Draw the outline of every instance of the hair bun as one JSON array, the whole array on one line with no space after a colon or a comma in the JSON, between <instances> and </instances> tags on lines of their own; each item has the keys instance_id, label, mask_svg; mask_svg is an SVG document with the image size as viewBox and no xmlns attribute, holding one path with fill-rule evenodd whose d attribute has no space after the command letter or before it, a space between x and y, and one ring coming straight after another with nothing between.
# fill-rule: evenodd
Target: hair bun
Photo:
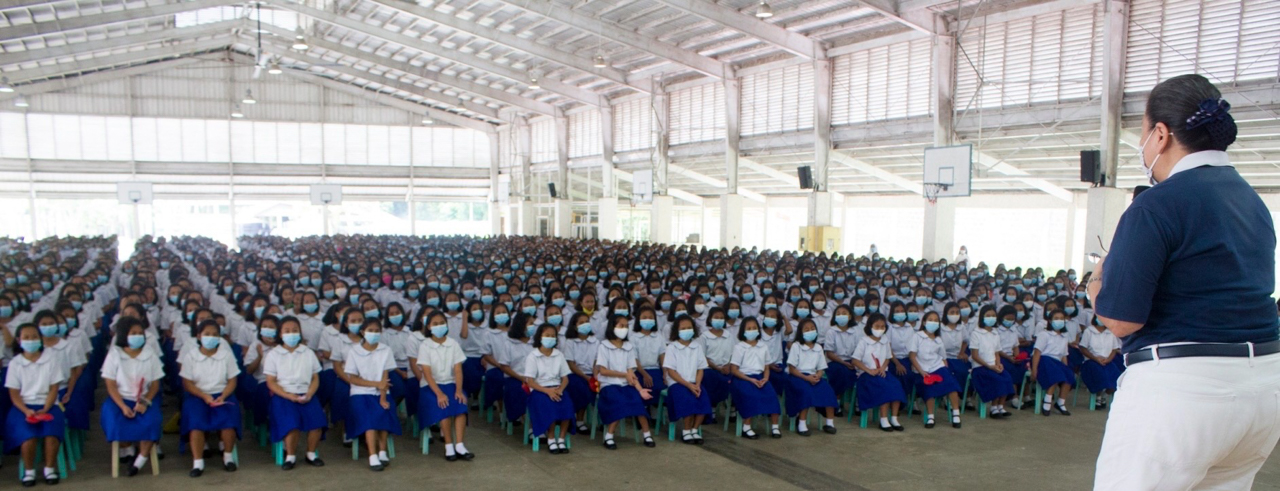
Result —
<instances>
[{"instance_id":1,"label":"hair bun","mask_svg":"<svg viewBox=\"0 0 1280 491\"><path fill-rule=\"evenodd\" d=\"M1186 120L1185 130L1193 130L1203 127L1208 133L1213 143L1217 146L1224 148L1235 141L1237 133L1237 126L1229 112L1231 105L1223 98L1211 99L1202 100L1197 111Z\"/></svg>"}]
</instances>

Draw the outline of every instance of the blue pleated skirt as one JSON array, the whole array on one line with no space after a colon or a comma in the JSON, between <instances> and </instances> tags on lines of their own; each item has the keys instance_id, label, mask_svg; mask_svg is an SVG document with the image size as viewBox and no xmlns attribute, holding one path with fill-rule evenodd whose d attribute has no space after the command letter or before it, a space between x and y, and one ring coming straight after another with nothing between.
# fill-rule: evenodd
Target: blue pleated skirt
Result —
<instances>
[{"instance_id":1,"label":"blue pleated skirt","mask_svg":"<svg viewBox=\"0 0 1280 491\"><path fill-rule=\"evenodd\" d=\"M25 414L16 407L11 407L6 417L5 424L5 432L4 449L6 453L16 452L24 442L38 438L55 437L62 441L65 436L65 427L66 423L63 411L55 405L51 409L49 413L55 418L51 421L32 424L27 422Z\"/></svg>"},{"instance_id":2,"label":"blue pleated skirt","mask_svg":"<svg viewBox=\"0 0 1280 491\"><path fill-rule=\"evenodd\" d=\"M1046 390L1056 385L1065 383L1069 386L1074 387L1075 383L1075 376L1071 368L1058 359L1046 356L1041 356L1039 362L1037 377L1037 381L1042 389Z\"/></svg>"},{"instance_id":3,"label":"blue pleated skirt","mask_svg":"<svg viewBox=\"0 0 1280 491\"><path fill-rule=\"evenodd\" d=\"M777 396L783 396L789 383L790 376L787 371L786 366L782 364L778 364L773 365L782 369L778 371L772 371L770 374L770 384Z\"/></svg>"},{"instance_id":4,"label":"blue pleated skirt","mask_svg":"<svg viewBox=\"0 0 1280 491\"><path fill-rule=\"evenodd\" d=\"M568 376L569 382L565 392L572 398L574 404L575 412L579 412L585 410L588 406L596 401L596 393L591 390L589 380L572 373Z\"/></svg>"},{"instance_id":5,"label":"blue pleated skirt","mask_svg":"<svg viewBox=\"0 0 1280 491\"><path fill-rule=\"evenodd\" d=\"M464 393L470 396L478 395L482 385L484 372L483 365L480 358L476 357L475 358L467 357L463 364L463 383Z\"/></svg>"},{"instance_id":6,"label":"blue pleated skirt","mask_svg":"<svg viewBox=\"0 0 1280 491\"><path fill-rule=\"evenodd\" d=\"M162 434L163 419L159 406L151 407L144 413L133 418L126 418L123 411L108 397L103 403L100 414L100 424L108 442L126 442L159 441ZM125 399L123 401L127 407L134 408L137 401Z\"/></svg>"},{"instance_id":7,"label":"blue pleated skirt","mask_svg":"<svg viewBox=\"0 0 1280 491\"><path fill-rule=\"evenodd\" d=\"M526 393L523 388L523 382L517 378L505 377L503 384L503 408L508 421L516 421L521 419L524 415L530 394Z\"/></svg>"},{"instance_id":8,"label":"blue pleated skirt","mask_svg":"<svg viewBox=\"0 0 1280 491\"><path fill-rule=\"evenodd\" d=\"M651 368L644 371L648 373L652 380L652 386L648 387L652 392L652 398L645 402L645 406L654 407L657 405L660 393L667 388L665 381L665 374L662 368Z\"/></svg>"},{"instance_id":9,"label":"blue pleated skirt","mask_svg":"<svg viewBox=\"0 0 1280 491\"><path fill-rule=\"evenodd\" d=\"M786 407L788 416L794 417L804 410L811 408L834 408L838 406L837 398L832 387L826 379L821 379L817 384L813 384L799 377L789 376L786 388Z\"/></svg>"},{"instance_id":10,"label":"blue pleated skirt","mask_svg":"<svg viewBox=\"0 0 1280 491\"><path fill-rule=\"evenodd\" d=\"M843 394L855 388L857 380L856 372L843 365L836 363L829 363L826 371L827 379L833 390L838 395Z\"/></svg>"},{"instance_id":11,"label":"blue pleated skirt","mask_svg":"<svg viewBox=\"0 0 1280 491\"><path fill-rule=\"evenodd\" d=\"M356 440L369 431L385 431L398 436L401 432L401 426L397 416L395 404L390 404L389 408L383 408L380 404L380 397L375 395L351 395L350 400L350 412L345 423L346 433L346 438L350 440Z\"/></svg>"},{"instance_id":12,"label":"blue pleated skirt","mask_svg":"<svg viewBox=\"0 0 1280 491\"><path fill-rule=\"evenodd\" d=\"M1085 360L1079 348L1072 346L1068 346L1068 365L1073 371L1078 370Z\"/></svg>"},{"instance_id":13,"label":"blue pleated skirt","mask_svg":"<svg viewBox=\"0 0 1280 491\"><path fill-rule=\"evenodd\" d=\"M864 372L858 377L857 386L857 400L859 411L865 411L877 408L884 404L895 402L906 403L906 396L898 379L891 375L881 376L872 376Z\"/></svg>"},{"instance_id":14,"label":"blue pleated skirt","mask_svg":"<svg viewBox=\"0 0 1280 491\"><path fill-rule=\"evenodd\" d=\"M527 400L527 406L530 418L529 429L532 434L540 436L546 434L554 424L560 421L569 421L569 433L576 433L576 417L572 400L567 391L561 398L559 402L554 401L547 395L538 391L532 391Z\"/></svg>"},{"instance_id":15,"label":"blue pleated skirt","mask_svg":"<svg viewBox=\"0 0 1280 491\"><path fill-rule=\"evenodd\" d=\"M645 417L649 415L646 405L638 390L633 387L624 385L611 385L601 387L597 403L597 410L600 423L607 425L628 417ZM657 400L656 396L649 400Z\"/></svg>"},{"instance_id":16,"label":"blue pleated skirt","mask_svg":"<svg viewBox=\"0 0 1280 491\"><path fill-rule=\"evenodd\" d=\"M447 400L447 406L443 408L439 407L439 401L435 393L429 385L421 387L418 392L419 405L417 415L419 426L423 428L433 426L446 419L457 416L465 416L469 413L467 405L458 402L454 395L456 391L456 384L451 383L447 384L440 384L439 388Z\"/></svg>"},{"instance_id":17,"label":"blue pleated skirt","mask_svg":"<svg viewBox=\"0 0 1280 491\"><path fill-rule=\"evenodd\" d=\"M715 370L705 369L703 373L702 387L704 392L708 394L712 407L718 405L729 397L729 389L730 385L728 376L725 375Z\"/></svg>"},{"instance_id":18,"label":"blue pleated skirt","mask_svg":"<svg viewBox=\"0 0 1280 491\"><path fill-rule=\"evenodd\" d=\"M193 431L202 431L207 432L234 429L238 439L242 431L242 408L237 398L233 395L228 398L223 405L216 407L210 406L200 399L188 393L184 393L181 414L181 434L186 435ZM209 394L216 399L222 394Z\"/></svg>"},{"instance_id":19,"label":"blue pleated skirt","mask_svg":"<svg viewBox=\"0 0 1280 491\"><path fill-rule=\"evenodd\" d=\"M327 429L327 420L319 400L314 397L305 404L301 404L272 394L269 398L269 415L271 442L282 442L292 431L299 431L305 433L319 429Z\"/></svg>"},{"instance_id":20,"label":"blue pleated skirt","mask_svg":"<svg viewBox=\"0 0 1280 491\"><path fill-rule=\"evenodd\" d=\"M1011 364L1004 364L1005 370L999 373L982 366L975 367L972 372L972 385L982 401L989 402L1002 397L1016 395L1015 386L1009 368Z\"/></svg>"},{"instance_id":21,"label":"blue pleated skirt","mask_svg":"<svg viewBox=\"0 0 1280 491\"><path fill-rule=\"evenodd\" d=\"M781 410L775 389L770 385L774 382L769 380L763 387L758 388L754 385L745 381L739 379L730 381L730 389L733 399L733 403L740 417L746 419L761 415L773 415L780 414ZM763 378L763 374L749 375L753 379L759 380Z\"/></svg>"},{"instance_id":22,"label":"blue pleated skirt","mask_svg":"<svg viewBox=\"0 0 1280 491\"><path fill-rule=\"evenodd\" d=\"M669 419L673 421L678 421L690 416L705 415L711 415L713 407L709 393L703 384L701 394L695 397L688 388L680 384L675 384L667 387L667 407ZM704 370L705 373L710 370Z\"/></svg>"},{"instance_id":23,"label":"blue pleated skirt","mask_svg":"<svg viewBox=\"0 0 1280 491\"><path fill-rule=\"evenodd\" d=\"M1109 364L1102 365L1091 360L1087 360L1082 364L1080 372L1082 380L1090 393L1098 393L1107 390L1115 390L1118 386L1118 379L1123 372L1123 362L1122 357L1116 356Z\"/></svg>"},{"instance_id":24,"label":"blue pleated skirt","mask_svg":"<svg viewBox=\"0 0 1280 491\"><path fill-rule=\"evenodd\" d=\"M330 410L330 420L332 424L336 425L347 420L351 412L350 398L351 400L350 392L351 386L339 377L333 378L333 390L331 391Z\"/></svg>"},{"instance_id":25,"label":"blue pleated skirt","mask_svg":"<svg viewBox=\"0 0 1280 491\"><path fill-rule=\"evenodd\" d=\"M959 393L961 388L949 369L945 367L931 373L930 375L936 375L942 377L942 381L929 385L924 385L923 376L918 374L913 374L915 387L917 391L917 396L924 399L935 399L940 397L944 397L953 392Z\"/></svg>"},{"instance_id":26,"label":"blue pleated skirt","mask_svg":"<svg viewBox=\"0 0 1280 491\"><path fill-rule=\"evenodd\" d=\"M335 387L335 383L338 378L333 369L326 369L319 372L319 385L316 394L320 401L322 406L331 407Z\"/></svg>"},{"instance_id":27,"label":"blue pleated skirt","mask_svg":"<svg viewBox=\"0 0 1280 491\"><path fill-rule=\"evenodd\" d=\"M413 386L409 385L406 379L400 375L399 370L388 370L389 394L389 401L396 403L405 399L408 393L417 391L417 384L415 378Z\"/></svg>"},{"instance_id":28,"label":"blue pleated skirt","mask_svg":"<svg viewBox=\"0 0 1280 491\"><path fill-rule=\"evenodd\" d=\"M968 377L972 368L972 363L968 361L952 358L947 360L947 367L958 384L963 388L965 381Z\"/></svg>"},{"instance_id":29,"label":"blue pleated skirt","mask_svg":"<svg viewBox=\"0 0 1280 491\"><path fill-rule=\"evenodd\" d=\"M897 359L906 369L906 375L898 375L896 368L891 363L887 372L888 376L897 380L901 386L904 394L909 394L914 384L914 369L908 357Z\"/></svg>"},{"instance_id":30,"label":"blue pleated skirt","mask_svg":"<svg viewBox=\"0 0 1280 491\"><path fill-rule=\"evenodd\" d=\"M76 398L74 393L68 403L64 405L64 415L68 427L73 429L88 430L90 422L90 407L92 399L86 399L82 396ZM65 389L60 389L58 393L58 400L61 401L68 391ZM86 373L82 377L81 382L85 381L84 377L89 377L93 375Z\"/></svg>"},{"instance_id":31,"label":"blue pleated skirt","mask_svg":"<svg viewBox=\"0 0 1280 491\"><path fill-rule=\"evenodd\" d=\"M1008 374L1015 387L1015 391L1020 388L1029 371L1029 361L1023 362L1011 362L1007 360L1002 360L1004 372Z\"/></svg>"},{"instance_id":32,"label":"blue pleated skirt","mask_svg":"<svg viewBox=\"0 0 1280 491\"><path fill-rule=\"evenodd\" d=\"M484 374L484 395L486 406L494 406L503 398L504 384L504 378L505 374L498 368L490 368Z\"/></svg>"},{"instance_id":33,"label":"blue pleated skirt","mask_svg":"<svg viewBox=\"0 0 1280 491\"><path fill-rule=\"evenodd\" d=\"M261 383L253 381L251 386L247 387L248 398L246 402L250 410L255 424L260 425L269 423L268 415L271 396L268 386L265 382Z\"/></svg>"}]
</instances>

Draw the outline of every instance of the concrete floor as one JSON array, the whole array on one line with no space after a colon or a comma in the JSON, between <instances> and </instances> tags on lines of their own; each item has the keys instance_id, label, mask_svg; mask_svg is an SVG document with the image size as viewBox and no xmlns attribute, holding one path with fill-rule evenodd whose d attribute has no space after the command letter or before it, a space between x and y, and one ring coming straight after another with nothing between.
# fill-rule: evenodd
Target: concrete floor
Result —
<instances>
[{"instance_id":1,"label":"concrete floor","mask_svg":"<svg viewBox=\"0 0 1280 491\"><path fill-rule=\"evenodd\" d=\"M782 439L740 440L716 427L707 427L705 446L690 446L659 439L656 449L647 449L628 438L618 440L619 450L611 452L584 437L575 440L571 455L534 454L515 437L509 437L494 424L475 424L467 439L468 448L478 456L471 462L445 462L441 446L433 446L431 456L421 456L412 437L398 437L398 457L384 473L372 473L364 459L355 462L334 438L324 443L321 452L328 465L320 469L301 466L287 473L272 465L269 451L246 441L242 446L240 471L228 474L215 464L200 479L189 479L190 457L176 455L176 436L165 435L165 448L171 450L157 478L146 472L134 478L111 479L107 447L96 430L92 434L79 470L59 486L88 490L118 490L125 483L135 490L168 490L178 486L206 487L231 485L248 490L278 489L282 483L302 489L350 491L370 481L394 489L639 489L826 490L1070 490L1090 489L1106 412L1091 412L1082 406L1071 416L1042 417L1021 410L1008 420L981 420L970 413L960 431L943 424L926 430L917 417L905 422L907 432L892 434L839 421L837 436L816 433L808 438L786 433ZM1280 463L1272 457L1257 478L1255 490L1280 490ZM15 457L7 456L4 468L11 478L17 474Z\"/></svg>"}]
</instances>

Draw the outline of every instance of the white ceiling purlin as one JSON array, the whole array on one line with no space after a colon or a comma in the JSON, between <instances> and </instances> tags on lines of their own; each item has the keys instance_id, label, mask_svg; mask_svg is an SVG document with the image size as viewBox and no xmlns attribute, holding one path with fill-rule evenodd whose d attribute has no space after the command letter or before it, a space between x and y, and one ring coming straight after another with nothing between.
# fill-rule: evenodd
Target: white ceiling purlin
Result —
<instances>
[{"instance_id":1,"label":"white ceiling purlin","mask_svg":"<svg viewBox=\"0 0 1280 491\"><path fill-rule=\"evenodd\" d=\"M498 0L507 4L551 19L589 34L602 37L660 57L672 63L679 64L708 76L720 79L733 77L731 66L725 63L635 32L629 28L611 23L558 6L547 0Z\"/></svg>"},{"instance_id":2,"label":"white ceiling purlin","mask_svg":"<svg viewBox=\"0 0 1280 491\"><path fill-rule=\"evenodd\" d=\"M876 166L855 158L839 151L834 150L829 153L832 160L847 167L854 169L898 187L920 195L924 194L922 185Z\"/></svg>"},{"instance_id":3,"label":"white ceiling purlin","mask_svg":"<svg viewBox=\"0 0 1280 491\"><path fill-rule=\"evenodd\" d=\"M722 191L727 188L727 183L725 180L714 178L678 165L668 163L668 173L683 176L709 185L718 188ZM763 194L738 186L738 194L746 198L762 203L766 200Z\"/></svg>"},{"instance_id":4,"label":"white ceiling purlin","mask_svg":"<svg viewBox=\"0 0 1280 491\"><path fill-rule=\"evenodd\" d=\"M57 78L31 84L23 85L20 92L0 94L0 102L20 96L30 96L70 89L82 86L110 81L185 66L201 61L200 58L190 57L158 62L127 68L103 71L81 76L66 78Z\"/></svg>"},{"instance_id":5,"label":"white ceiling purlin","mask_svg":"<svg viewBox=\"0 0 1280 491\"><path fill-rule=\"evenodd\" d=\"M1030 173L1005 162L998 158L986 153L974 150L977 163L994 172L1011 177L1064 201L1073 201L1073 193L1066 189L1041 178L1031 177Z\"/></svg>"},{"instance_id":6,"label":"white ceiling purlin","mask_svg":"<svg viewBox=\"0 0 1280 491\"><path fill-rule=\"evenodd\" d=\"M12 52L0 53L0 66L5 66L66 57L73 57L113 49L176 39L188 39L208 36L222 32L229 32L234 28L242 25L241 20L229 20L199 26L174 29L172 28L133 35L113 37L97 40L87 40L83 42L71 43L46 48Z\"/></svg>"},{"instance_id":7,"label":"white ceiling purlin","mask_svg":"<svg viewBox=\"0 0 1280 491\"><path fill-rule=\"evenodd\" d=\"M311 47L377 64L383 67L402 72L462 91L503 103L529 111L552 116L556 115L556 109L554 105L531 99L461 78L430 70L424 66L416 66L409 63L395 60L388 56L377 55L376 53L314 37L306 40ZM279 27L264 28L278 36L292 35Z\"/></svg>"},{"instance_id":8,"label":"white ceiling purlin","mask_svg":"<svg viewBox=\"0 0 1280 491\"><path fill-rule=\"evenodd\" d=\"M899 7L894 4L894 0L857 0L860 4L898 23L920 32L935 35L941 35L946 34L935 29L930 15L926 12L917 11L906 13L899 11Z\"/></svg>"},{"instance_id":9,"label":"white ceiling purlin","mask_svg":"<svg viewBox=\"0 0 1280 491\"><path fill-rule=\"evenodd\" d=\"M495 119L501 119L498 110L476 102L435 92L404 81L390 78L385 74L375 74L365 70L361 70L339 62L326 60L306 53L291 50L286 46L267 39L264 43L264 47L273 48L277 55L292 59L310 65L313 70L317 68L364 80L428 99L460 109L466 110Z\"/></svg>"},{"instance_id":10,"label":"white ceiling purlin","mask_svg":"<svg viewBox=\"0 0 1280 491\"><path fill-rule=\"evenodd\" d=\"M0 29L0 41L8 41L124 22L129 22L158 17L169 16L179 13L208 8L241 4L243 0L195 0L197 1L171 3L139 8L130 8L101 14L75 17L15 26Z\"/></svg>"},{"instance_id":11,"label":"white ceiling purlin","mask_svg":"<svg viewBox=\"0 0 1280 491\"><path fill-rule=\"evenodd\" d=\"M706 19L722 26L756 38L779 47L795 55L814 60L825 58L825 48L821 42L771 23L765 22L743 14L732 8L721 5L709 0L657 0L662 3Z\"/></svg>"},{"instance_id":12,"label":"white ceiling purlin","mask_svg":"<svg viewBox=\"0 0 1280 491\"><path fill-rule=\"evenodd\" d=\"M16 85L24 82L52 78L142 62L154 59L161 59L208 51L229 46L234 41L228 31L228 35L192 43L187 43L108 56L75 61L20 71L11 81Z\"/></svg>"},{"instance_id":13,"label":"white ceiling purlin","mask_svg":"<svg viewBox=\"0 0 1280 491\"><path fill-rule=\"evenodd\" d=\"M277 0L268 0L279 7L299 13L307 17L424 53L430 56L446 60L523 84L528 84L528 74L507 66L453 49L449 49L412 36L386 30L354 19L304 5L299 3ZM598 93L551 79L539 81L542 89L582 103L600 107L609 103Z\"/></svg>"},{"instance_id":14,"label":"white ceiling purlin","mask_svg":"<svg viewBox=\"0 0 1280 491\"><path fill-rule=\"evenodd\" d=\"M530 55L606 79L634 90L645 93L652 93L652 85L649 79L629 80L624 72L610 67L598 68L593 66L593 60L579 57L573 54L505 32L461 19L451 14L447 14L399 0L366 0L377 5L481 38Z\"/></svg>"},{"instance_id":15,"label":"white ceiling purlin","mask_svg":"<svg viewBox=\"0 0 1280 491\"><path fill-rule=\"evenodd\" d=\"M424 114L436 120L460 127L472 129L490 134L496 133L496 127L488 123L446 111L443 111L399 98L387 93L375 91L352 84L325 77L316 73L285 70L283 75L338 91L361 97L380 104L418 114ZM243 58L249 58L246 54Z\"/></svg>"}]
</instances>

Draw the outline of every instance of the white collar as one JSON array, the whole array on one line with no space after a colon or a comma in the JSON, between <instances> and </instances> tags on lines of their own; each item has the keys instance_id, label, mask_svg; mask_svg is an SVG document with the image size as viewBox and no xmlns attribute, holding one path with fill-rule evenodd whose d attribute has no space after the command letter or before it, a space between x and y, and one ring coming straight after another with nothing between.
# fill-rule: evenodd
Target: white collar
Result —
<instances>
[{"instance_id":1,"label":"white collar","mask_svg":"<svg viewBox=\"0 0 1280 491\"><path fill-rule=\"evenodd\" d=\"M1228 153L1224 151L1217 151L1210 150L1192 153L1185 156L1173 166L1165 180L1180 172L1193 169L1204 166L1230 166Z\"/></svg>"}]
</instances>

